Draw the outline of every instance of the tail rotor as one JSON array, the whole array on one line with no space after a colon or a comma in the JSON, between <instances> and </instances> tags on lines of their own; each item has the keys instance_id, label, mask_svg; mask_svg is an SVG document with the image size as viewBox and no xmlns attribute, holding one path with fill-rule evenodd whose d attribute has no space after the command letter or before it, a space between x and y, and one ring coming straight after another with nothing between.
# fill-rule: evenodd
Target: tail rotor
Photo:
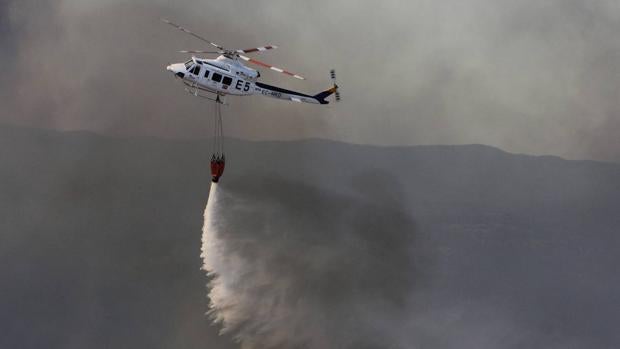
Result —
<instances>
[{"instance_id":1,"label":"tail rotor","mask_svg":"<svg viewBox=\"0 0 620 349\"><path fill-rule=\"evenodd\" d=\"M334 69L331 69L330 72L330 76L333 84L336 89L335 94L335 101L338 102L342 99L341 98L336 81L336 74Z\"/></svg>"}]
</instances>

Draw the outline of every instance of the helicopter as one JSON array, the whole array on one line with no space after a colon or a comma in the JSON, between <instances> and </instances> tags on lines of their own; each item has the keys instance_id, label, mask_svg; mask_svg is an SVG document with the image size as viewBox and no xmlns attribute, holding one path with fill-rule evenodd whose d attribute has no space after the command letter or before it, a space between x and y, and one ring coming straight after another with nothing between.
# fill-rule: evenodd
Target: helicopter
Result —
<instances>
[{"instance_id":1,"label":"helicopter","mask_svg":"<svg viewBox=\"0 0 620 349\"><path fill-rule=\"evenodd\" d=\"M209 59L192 56L189 61L167 65L166 69L171 72L187 86L186 91L198 96L209 99L218 103L225 104L221 97L228 95L239 96L260 95L290 101L324 105L330 103L325 99L335 93L337 102L340 98L335 80L335 71L331 71L333 86L326 90L313 95L306 94L259 82L260 72L243 64L243 61L284 74L297 79L306 80L302 76L243 55L258 52L276 49L276 45L269 45L255 48L230 50L203 37L181 26L166 19L160 19L165 23L202 41L216 48L218 50L184 50L178 52L190 54L220 54L216 59ZM213 93L214 98L203 93Z\"/></svg>"},{"instance_id":2,"label":"helicopter","mask_svg":"<svg viewBox=\"0 0 620 349\"><path fill-rule=\"evenodd\" d=\"M334 93L336 102L340 100L340 96L336 82L335 70L331 69L330 73L333 84L331 88L313 95L306 94L259 82L260 72L243 64L243 61L287 75L300 80L306 80L301 76L246 56L244 54L267 51L278 47L274 45L270 45L242 50L233 50L227 49L177 24L162 18L163 22L216 48L218 50L186 50L178 52L190 54L218 54L218 58L212 59L200 58L192 55L191 59L183 63L170 64L165 68L171 72L186 85L185 90L195 96L205 98L215 102L215 108L213 144L213 153L210 160L211 178L213 183L217 183L223 174L226 161L224 153L223 138L223 123L220 105L227 105L223 99L227 95L239 96L260 95L293 102L325 105L330 102L325 99Z\"/></svg>"}]
</instances>

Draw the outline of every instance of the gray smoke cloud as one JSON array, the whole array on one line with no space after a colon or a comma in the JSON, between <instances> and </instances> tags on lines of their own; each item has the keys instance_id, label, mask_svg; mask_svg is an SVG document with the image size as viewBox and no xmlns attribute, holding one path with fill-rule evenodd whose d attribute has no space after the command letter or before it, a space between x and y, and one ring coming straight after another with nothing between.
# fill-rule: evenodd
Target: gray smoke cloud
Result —
<instances>
[{"instance_id":1,"label":"gray smoke cloud","mask_svg":"<svg viewBox=\"0 0 620 349\"><path fill-rule=\"evenodd\" d=\"M0 38L5 79L0 82L2 108L0 121L64 129L87 129L106 133L130 135L142 134L170 137L203 137L211 133L205 101L189 98L164 69L166 63L187 59L176 50L201 48L202 43L160 24L159 17L169 17L218 42L233 47L251 47L268 43L278 44L281 49L261 55L261 59L310 77L303 83L265 71L264 80L290 88L314 93L328 86L327 71L333 67L338 71L345 102L328 108L291 104L255 97L235 99L226 114L226 132L232 136L253 139L290 139L318 137L373 144L433 144L484 143L515 152L558 155L573 158L619 160L618 66L620 10L614 1L505 1L479 0L434 2L422 1L332 1L322 0L300 4L281 0L208 2L192 0L168 1L94 1L56 0L46 1L4 1L0 8Z\"/></svg>"},{"instance_id":2,"label":"gray smoke cloud","mask_svg":"<svg viewBox=\"0 0 620 349\"><path fill-rule=\"evenodd\" d=\"M360 198L331 194L314 188L280 179L264 179L262 188L243 185L244 179L226 186L213 185L205 213L202 253L204 268L213 278L210 284L211 315L223 326L223 332L231 334L246 348L405 348L400 329L408 317L407 304L417 285L425 281L418 264L429 262L415 247L415 240L418 236L414 221L397 206L376 204L367 194Z\"/></svg>"},{"instance_id":3,"label":"gray smoke cloud","mask_svg":"<svg viewBox=\"0 0 620 349\"><path fill-rule=\"evenodd\" d=\"M405 186L388 174L369 171L353 177L350 190L343 193L276 177L230 177L212 188L204 218L202 256L209 279L210 316L245 348L520 348L525 347L574 348L606 347L619 341L616 333L609 325L619 318L617 308L604 305L617 299L618 279L613 275L615 236L617 196L617 166L606 165L590 167L588 162L572 163L556 159L517 157L505 163L502 153L491 151L483 161L477 148L476 157L466 160L462 152L446 150L427 158L450 164L451 171L433 172L431 163L418 160L400 178L409 180ZM426 180L421 184L413 173L424 166ZM453 152L463 161L466 172L454 165ZM509 178L509 186L494 182L490 178ZM469 189L479 187L485 194L470 195ZM390 161L390 155L373 161ZM600 189L592 188L596 176ZM413 182L421 185L409 193ZM554 178L546 183L539 178Z\"/></svg>"},{"instance_id":4,"label":"gray smoke cloud","mask_svg":"<svg viewBox=\"0 0 620 349\"><path fill-rule=\"evenodd\" d=\"M218 249L206 249L213 289L218 291L212 314L222 322L229 334L217 337L220 326L209 326L205 273L199 269L202 216L209 186L208 143L101 137L86 133L62 133L2 126L0 130L0 237L0 270L4 287L0 289L0 348L108 348L112 347L185 348L239 348L229 341L233 335L250 346L310 345L365 348L615 348L620 339L616 326L620 321L619 249L620 165L509 154L486 146L447 146L382 148L321 141L287 142L228 141L231 157L211 214Z\"/></svg>"}]
</instances>

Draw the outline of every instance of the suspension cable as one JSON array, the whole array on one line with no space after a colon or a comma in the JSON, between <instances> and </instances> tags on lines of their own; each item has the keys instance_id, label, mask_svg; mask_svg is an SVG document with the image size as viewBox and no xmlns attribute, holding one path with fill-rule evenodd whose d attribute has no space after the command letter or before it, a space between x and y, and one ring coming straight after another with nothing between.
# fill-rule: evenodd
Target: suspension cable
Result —
<instances>
[{"instance_id":1,"label":"suspension cable","mask_svg":"<svg viewBox=\"0 0 620 349\"><path fill-rule=\"evenodd\" d=\"M213 154L216 158L220 159L224 156L224 152L223 137L224 137L223 130L223 123L221 109L221 103L216 102L214 108L215 108L214 113L214 118L213 141L213 150L214 154Z\"/></svg>"}]
</instances>

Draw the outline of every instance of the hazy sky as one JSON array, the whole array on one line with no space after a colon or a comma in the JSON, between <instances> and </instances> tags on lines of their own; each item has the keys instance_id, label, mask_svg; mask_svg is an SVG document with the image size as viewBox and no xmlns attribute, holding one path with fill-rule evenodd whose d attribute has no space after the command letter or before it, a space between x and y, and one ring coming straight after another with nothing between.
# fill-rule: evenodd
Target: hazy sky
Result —
<instances>
[{"instance_id":1,"label":"hazy sky","mask_svg":"<svg viewBox=\"0 0 620 349\"><path fill-rule=\"evenodd\" d=\"M226 134L248 139L289 139L317 137L372 144L445 144L482 143L517 152L620 161L620 39L620 5L615 1L536 0L362 1L199 1L195 0L159 1L126 1L54 0L43 2L31 0L5 0L0 3L0 61L4 72L0 84L0 122L64 129L86 129L109 134L161 136L179 138L207 137L211 132L211 107L206 101L190 97L165 69L166 63L186 60L177 50L206 48L202 43L161 23L159 17L168 17L229 48L242 48L268 44L281 46L277 51L261 54L260 59L284 67L310 78L302 82L265 71L262 81L314 94L329 85L328 70L337 69L344 102L326 107L294 104L260 97L232 98L232 106L224 110Z\"/></svg>"}]
</instances>

